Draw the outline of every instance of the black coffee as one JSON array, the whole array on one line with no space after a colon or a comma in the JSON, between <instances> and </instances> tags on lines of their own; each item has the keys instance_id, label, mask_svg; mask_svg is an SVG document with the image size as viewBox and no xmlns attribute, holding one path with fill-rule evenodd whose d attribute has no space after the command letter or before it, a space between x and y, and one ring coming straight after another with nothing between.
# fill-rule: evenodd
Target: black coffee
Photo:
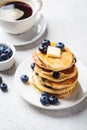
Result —
<instances>
[{"instance_id":1,"label":"black coffee","mask_svg":"<svg viewBox=\"0 0 87 130\"><path fill-rule=\"evenodd\" d=\"M15 18L15 20L22 20L22 19L25 19L31 16L33 12L33 10L32 10L31 6L28 4L27 3L21 2L20 1L13 1L13 2L9 2L9 3L4 4L4 6L1 7L1 8L3 11L7 11L10 10L10 12L14 10L15 11L16 10L16 14L18 13L17 11L19 10L20 11L23 12L22 14L24 15L20 15L20 12L19 13L18 15L19 16L18 18ZM8 14L11 15L12 13ZM13 17L14 17L14 14ZM9 18L8 18L9 19ZM13 19L14 19L14 18Z\"/></svg>"}]
</instances>

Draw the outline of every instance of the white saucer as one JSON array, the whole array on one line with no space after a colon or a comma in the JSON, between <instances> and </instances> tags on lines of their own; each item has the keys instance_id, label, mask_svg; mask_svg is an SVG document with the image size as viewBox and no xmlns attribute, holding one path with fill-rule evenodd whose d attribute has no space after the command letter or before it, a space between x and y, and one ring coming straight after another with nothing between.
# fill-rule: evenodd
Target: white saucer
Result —
<instances>
[{"instance_id":1,"label":"white saucer","mask_svg":"<svg viewBox=\"0 0 87 130\"><path fill-rule=\"evenodd\" d=\"M43 109L56 110L64 109L74 106L82 101L87 95L87 80L86 75L87 73L87 69L79 60L77 64L79 73L78 82L79 80L79 86L77 90L72 94L72 96L66 99L61 99L59 100L59 104L57 105L53 105L45 106L40 103L40 98L41 94L36 91L31 85L27 85L21 82L23 81L20 80L20 76L23 74L25 74L29 76L29 79L33 78L32 77L32 71L30 67L30 66L32 62L32 57L28 57L30 58L25 59L19 66L16 71L15 76L15 85L17 89L20 94L26 101L35 106Z\"/></svg>"},{"instance_id":2,"label":"white saucer","mask_svg":"<svg viewBox=\"0 0 87 130\"><path fill-rule=\"evenodd\" d=\"M22 34L16 35L9 34L3 31L1 27L0 28L0 42L10 43L14 45L15 46L20 46L32 43L33 42L40 38L44 33L46 29L46 23L42 15L39 15L35 24L30 30Z\"/></svg>"}]
</instances>

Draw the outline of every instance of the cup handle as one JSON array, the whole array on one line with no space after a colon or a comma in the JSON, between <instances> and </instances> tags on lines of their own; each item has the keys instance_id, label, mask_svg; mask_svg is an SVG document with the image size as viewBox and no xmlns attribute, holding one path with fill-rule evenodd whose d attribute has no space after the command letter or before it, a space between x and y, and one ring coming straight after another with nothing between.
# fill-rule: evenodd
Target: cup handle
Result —
<instances>
[{"instance_id":1,"label":"cup handle","mask_svg":"<svg viewBox=\"0 0 87 130\"><path fill-rule=\"evenodd\" d=\"M42 1L40 0L35 0L36 3L38 7L38 12L42 7Z\"/></svg>"}]
</instances>

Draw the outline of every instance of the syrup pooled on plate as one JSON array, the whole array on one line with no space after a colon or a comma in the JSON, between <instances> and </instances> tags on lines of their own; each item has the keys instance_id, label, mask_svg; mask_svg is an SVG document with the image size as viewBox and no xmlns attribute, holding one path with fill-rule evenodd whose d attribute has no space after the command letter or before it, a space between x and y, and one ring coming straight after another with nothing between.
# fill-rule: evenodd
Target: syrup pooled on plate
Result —
<instances>
[{"instance_id":1,"label":"syrup pooled on plate","mask_svg":"<svg viewBox=\"0 0 87 130\"><path fill-rule=\"evenodd\" d=\"M15 21L19 20L22 20L27 18L31 16L33 12L32 7L27 3L22 2L18 1L12 1L14 2L9 2L3 5L0 10L2 10L0 12L0 16L9 20L17 20Z\"/></svg>"}]
</instances>

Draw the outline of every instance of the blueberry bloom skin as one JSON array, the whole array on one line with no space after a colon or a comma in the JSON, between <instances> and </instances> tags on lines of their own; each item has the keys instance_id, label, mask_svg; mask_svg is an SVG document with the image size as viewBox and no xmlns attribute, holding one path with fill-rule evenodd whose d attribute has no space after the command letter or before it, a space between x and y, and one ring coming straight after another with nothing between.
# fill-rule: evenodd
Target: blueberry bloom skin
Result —
<instances>
[{"instance_id":1,"label":"blueberry bloom skin","mask_svg":"<svg viewBox=\"0 0 87 130\"><path fill-rule=\"evenodd\" d=\"M27 83L29 79L30 78L26 75L24 74L20 76L20 78L23 83Z\"/></svg>"},{"instance_id":2,"label":"blueberry bloom skin","mask_svg":"<svg viewBox=\"0 0 87 130\"><path fill-rule=\"evenodd\" d=\"M7 92L8 91L8 87L6 83L2 83L1 82L0 87L3 92Z\"/></svg>"}]
</instances>

